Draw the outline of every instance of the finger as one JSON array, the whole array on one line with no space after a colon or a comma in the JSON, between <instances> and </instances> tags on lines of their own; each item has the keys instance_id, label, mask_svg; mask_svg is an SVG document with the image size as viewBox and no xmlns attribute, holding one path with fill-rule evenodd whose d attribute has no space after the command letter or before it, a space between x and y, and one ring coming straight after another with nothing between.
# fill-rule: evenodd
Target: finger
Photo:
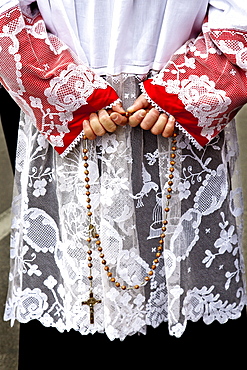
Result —
<instances>
[{"instance_id":1,"label":"finger","mask_svg":"<svg viewBox=\"0 0 247 370\"><path fill-rule=\"evenodd\" d=\"M162 133L162 136L168 138L166 137L171 137L173 135L175 128L175 118L173 116L169 116L167 123Z\"/></svg>"},{"instance_id":2,"label":"finger","mask_svg":"<svg viewBox=\"0 0 247 370\"><path fill-rule=\"evenodd\" d=\"M160 115L160 113L157 109L153 108L146 114L146 115L140 125L142 129L147 130L151 130L151 129L154 125L158 119Z\"/></svg>"},{"instance_id":3,"label":"finger","mask_svg":"<svg viewBox=\"0 0 247 370\"><path fill-rule=\"evenodd\" d=\"M111 108L112 111L122 114L126 113L125 112L125 110L123 108L121 103L119 103L115 105Z\"/></svg>"},{"instance_id":4,"label":"finger","mask_svg":"<svg viewBox=\"0 0 247 370\"><path fill-rule=\"evenodd\" d=\"M168 122L168 116L164 113L160 114L160 115L155 123L151 129L151 132L155 135L159 135L163 133L165 129Z\"/></svg>"},{"instance_id":5,"label":"finger","mask_svg":"<svg viewBox=\"0 0 247 370\"><path fill-rule=\"evenodd\" d=\"M133 113L137 111L137 110L144 109L150 107L150 104L145 97L144 94L141 94L135 101L132 106L130 106L127 110L128 112Z\"/></svg>"},{"instance_id":6,"label":"finger","mask_svg":"<svg viewBox=\"0 0 247 370\"><path fill-rule=\"evenodd\" d=\"M128 121L127 117L126 117L119 113L115 112L113 112L112 114L111 112L110 118L114 123L116 125L120 126L124 126L126 125ZM123 112L124 113L125 113L124 109Z\"/></svg>"},{"instance_id":7,"label":"finger","mask_svg":"<svg viewBox=\"0 0 247 370\"><path fill-rule=\"evenodd\" d=\"M84 120L83 123L83 130L86 137L90 140L94 140L96 137L96 136L90 125L89 121L88 120Z\"/></svg>"},{"instance_id":8,"label":"finger","mask_svg":"<svg viewBox=\"0 0 247 370\"><path fill-rule=\"evenodd\" d=\"M102 136L106 133L106 129L103 127L100 121L100 117L99 116L100 112L97 113L99 114L93 113L91 113L89 117L89 123L91 128L96 136ZM106 113L108 117L109 117L107 113Z\"/></svg>"},{"instance_id":9,"label":"finger","mask_svg":"<svg viewBox=\"0 0 247 370\"><path fill-rule=\"evenodd\" d=\"M147 113L147 111L143 109L139 110L129 117L129 122L128 122L131 127L136 127L136 126L140 125L140 124L143 120Z\"/></svg>"},{"instance_id":10,"label":"finger","mask_svg":"<svg viewBox=\"0 0 247 370\"><path fill-rule=\"evenodd\" d=\"M103 109L98 112L98 118L99 122L104 130L108 132L113 132L115 131L117 127L113 120L111 118L106 110Z\"/></svg>"}]
</instances>

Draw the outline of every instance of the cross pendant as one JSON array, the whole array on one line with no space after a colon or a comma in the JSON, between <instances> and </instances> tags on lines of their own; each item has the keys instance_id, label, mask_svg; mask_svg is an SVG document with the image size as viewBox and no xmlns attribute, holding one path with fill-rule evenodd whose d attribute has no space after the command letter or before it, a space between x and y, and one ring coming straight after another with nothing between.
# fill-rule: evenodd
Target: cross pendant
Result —
<instances>
[{"instance_id":1,"label":"cross pendant","mask_svg":"<svg viewBox=\"0 0 247 370\"><path fill-rule=\"evenodd\" d=\"M89 297L90 298L86 301L82 302L82 305L88 305L90 309L90 324L94 324L94 305L98 303L101 303L101 300L96 300L93 295L93 292L90 292Z\"/></svg>"}]
</instances>

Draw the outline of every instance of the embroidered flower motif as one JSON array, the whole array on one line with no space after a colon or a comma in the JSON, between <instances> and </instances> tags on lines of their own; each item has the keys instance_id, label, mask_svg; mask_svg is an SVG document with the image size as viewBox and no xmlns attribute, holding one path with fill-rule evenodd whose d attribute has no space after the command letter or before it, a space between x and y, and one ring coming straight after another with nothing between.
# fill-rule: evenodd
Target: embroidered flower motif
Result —
<instances>
[{"instance_id":1,"label":"embroidered flower motif","mask_svg":"<svg viewBox=\"0 0 247 370\"><path fill-rule=\"evenodd\" d=\"M33 185L35 189L33 193L33 194L35 197L44 196L46 194L46 190L45 188L47 184L47 181L44 179L40 180L36 180Z\"/></svg>"},{"instance_id":2,"label":"embroidered flower motif","mask_svg":"<svg viewBox=\"0 0 247 370\"><path fill-rule=\"evenodd\" d=\"M52 290L56 285L57 284L57 280L52 276L51 275L44 281L44 285L45 285L50 289Z\"/></svg>"},{"instance_id":3,"label":"embroidered flower motif","mask_svg":"<svg viewBox=\"0 0 247 370\"><path fill-rule=\"evenodd\" d=\"M35 319L39 319L42 315L44 311L48 308L47 298L48 298L46 294L42 292L41 291L40 289L36 288L32 290L30 288L26 288L25 290L21 292L17 292L17 296L16 298L18 301L17 314L17 318L20 322L25 323L31 320Z\"/></svg>"}]
</instances>

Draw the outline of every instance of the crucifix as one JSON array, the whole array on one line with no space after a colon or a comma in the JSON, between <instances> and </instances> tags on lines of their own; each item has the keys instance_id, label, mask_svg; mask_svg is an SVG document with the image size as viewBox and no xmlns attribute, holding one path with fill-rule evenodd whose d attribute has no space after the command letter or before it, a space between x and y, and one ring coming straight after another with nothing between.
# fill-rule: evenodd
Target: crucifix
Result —
<instances>
[{"instance_id":1,"label":"crucifix","mask_svg":"<svg viewBox=\"0 0 247 370\"><path fill-rule=\"evenodd\" d=\"M90 292L89 297L90 298L86 301L82 302L82 305L88 305L90 309L90 324L94 324L94 305L98 303L101 303L101 300L96 300L93 295L93 292Z\"/></svg>"}]
</instances>

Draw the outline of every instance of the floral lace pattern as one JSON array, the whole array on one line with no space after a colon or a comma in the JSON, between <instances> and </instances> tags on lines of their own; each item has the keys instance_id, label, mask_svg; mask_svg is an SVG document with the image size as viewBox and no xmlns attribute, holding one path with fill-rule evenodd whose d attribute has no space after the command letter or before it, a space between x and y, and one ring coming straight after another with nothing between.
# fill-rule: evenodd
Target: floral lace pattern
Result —
<instances>
[{"instance_id":1,"label":"floral lace pattern","mask_svg":"<svg viewBox=\"0 0 247 370\"><path fill-rule=\"evenodd\" d=\"M224 323L229 319L238 318L246 302L243 279L244 269L241 251L242 215L241 189L232 181L235 175L239 179L236 160L238 152L235 129L233 123L201 151L194 148L183 133L178 134L176 169L174 176L174 192L172 199L164 253L150 283L138 290L119 291L108 279L99 260L97 250L93 250L93 288L95 297L103 302L95 306L95 323L90 325L88 307L81 305L88 298L87 235L86 208L84 184L84 172L80 142L63 160L32 125L32 117L23 114L20 126L16 168L16 186L14 199L11 244L11 267L9 279L9 289L4 319L12 322L16 319L23 323L36 319L46 326L56 327L60 332L73 329L83 334L105 332L111 340L118 338L122 339L137 332L145 333L146 324L156 327L163 321L168 321L170 334L179 337L185 330L187 320L197 321L201 318L208 324L215 320ZM89 143L89 157L91 192L91 201L95 223L99 232L106 259L118 280L128 286L141 283L154 257L162 225L169 161L170 141L137 128L119 127L117 131ZM109 81L118 91L127 107L140 94L137 77L124 75Z\"/></svg>"}]
</instances>

